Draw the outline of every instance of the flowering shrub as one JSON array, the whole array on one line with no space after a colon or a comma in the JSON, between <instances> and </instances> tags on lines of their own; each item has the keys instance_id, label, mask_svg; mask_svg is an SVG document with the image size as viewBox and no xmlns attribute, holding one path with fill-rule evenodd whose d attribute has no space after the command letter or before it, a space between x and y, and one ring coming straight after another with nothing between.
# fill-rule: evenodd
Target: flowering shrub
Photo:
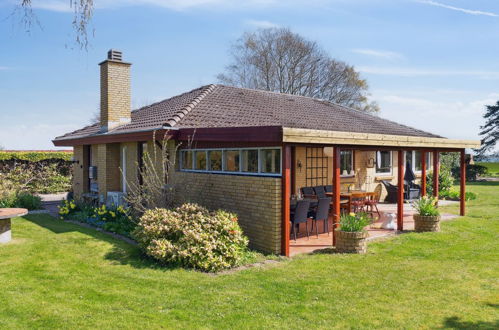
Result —
<instances>
[{"instance_id":1,"label":"flowering shrub","mask_svg":"<svg viewBox=\"0 0 499 330\"><path fill-rule=\"evenodd\" d=\"M341 215L340 220L340 230L347 232L359 232L364 231L364 228L371 223L371 221L366 213L358 213L356 214L352 212L350 213Z\"/></svg>"},{"instance_id":2,"label":"flowering shrub","mask_svg":"<svg viewBox=\"0 0 499 330\"><path fill-rule=\"evenodd\" d=\"M61 219L69 219L87 223L94 226L99 227L112 232L127 236L133 231L136 225L131 216L129 210L121 206L113 206L108 207L104 204L98 207L94 207L83 202L71 201L64 201L63 203L59 208L59 214Z\"/></svg>"},{"instance_id":3,"label":"flowering shrub","mask_svg":"<svg viewBox=\"0 0 499 330\"><path fill-rule=\"evenodd\" d=\"M437 201L437 199L433 197L424 196L421 198L413 202L412 205L415 209L418 214L422 216L438 216L439 212L436 205Z\"/></svg>"},{"instance_id":4,"label":"flowering shrub","mask_svg":"<svg viewBox=\"0 0 499 330\"><path fill-rule=\"evenodd\" d=\"M173 264L211 272L229 268L240 264L247 249L248 240L243 234L238 224L236 215L222 210L211 212L205 208L195 204L184 204L176 209L164 209L158 208L146 211L141 218L133 235L146 254L165 264Z\"/></svg>"}]
</instances>

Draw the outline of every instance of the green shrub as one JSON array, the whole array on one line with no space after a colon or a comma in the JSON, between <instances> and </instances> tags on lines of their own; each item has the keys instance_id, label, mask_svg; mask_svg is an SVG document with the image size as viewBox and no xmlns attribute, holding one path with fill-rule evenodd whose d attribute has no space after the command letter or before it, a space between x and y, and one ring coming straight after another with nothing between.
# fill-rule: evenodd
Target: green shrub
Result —
<instances>
[{"instance_id":1,"label":"green shrub","mask_svg":"<svg viewBox=\"0 0 499 330\"><path fill-rule=\"evenodd\" d=\"M452 177L451 170L443 166L441 166L439 173L439 195L443 192L449 192L454 183L454 178ZM433 171L431 171L427 173L427 194L432 196L433 192Z\"/></svg>"},{"instance_id":2,"label":"green shrub","mask_svg":"<svg viewBox=\"0 0 499 330\"><path fill-rule=\"evenodd\" d=\"M27 151L17 151L13 152L7 151L0 151L0 160L11 160L9 159L26 160L31 162L35 162L48 159L62 159L68 161L73 157L73 152L67 152L59 151L61 152Z\"/></svg>"},{"instance_id":3,"label":"green shrub","mask_svg":"<svg viewBox=\"0 0 499 330\"><path fill-rule=\"evenodd\" d=\"M418 214L422 216L438 216L439 212L436 205L437 201L437 199L433 197L430 197L424 196L421 198L413 202L412 205Z\"/></svg>"},{"instance_id":4,"label":"green shrub","mask_svg":"<svg viewBox=\"0 0 499 330\"><path fill-rule=\"evenodd\" d=\"M472 192L465 192L465 199L466 201L475 200L477 198L477 194L476 194Z\"/></svg>"},{"instance_id":5,"label":"green shrub","mask_svg":"<svg viewBox=\"0 0 499 330\"><path fill-rule=\"evenodd\" d=\"M15 207L24 208L28 209L29 210L35 210L43 208L42 207L41 197L24 192L19 194L16 198Z\"/></svg>"},{"instance_id":6,"label":"green shrub","mask_svg":"<svg viewBox=\"0 0 499 330\"><path fill-rule=\"evenodd\" d=\"M238 223L236 215L222 210L211 212L205 208L194 204L186 204L174 209L164 209L158 208L145 211L132 235L146 254L162 263L181 266L206 271L212 272L233 267L241 263L247 250L248 239L243 235Z\"/></svg>"},{"instance_id":7,"label":"green shrub","mask_svg":"<svg viewBox=\"0 0 499 330\"><path fill-rule=\"evenodd\" d=\"M371 221L366 213L359 213L355 214L353 212L349 214L345 214L341 215L340 220L340 230L347 232L359 232L364 231L364 228L371 223Z\"/></svg>"}]
</instances>

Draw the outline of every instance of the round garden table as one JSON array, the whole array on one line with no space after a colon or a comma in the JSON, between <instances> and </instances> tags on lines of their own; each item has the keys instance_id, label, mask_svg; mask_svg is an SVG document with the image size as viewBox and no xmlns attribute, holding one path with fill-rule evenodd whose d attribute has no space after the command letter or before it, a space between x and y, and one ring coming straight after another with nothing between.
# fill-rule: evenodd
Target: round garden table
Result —
<instances>
[{"instance_id":1,"label":"round garden table","mask_svg":"<svg viewBox=\"0 0 499 330\"><path fill-rule=\"evenodd\" d=\"M0 243L8 243L11 239L11 218L28 214L28 210L23 208L0 208Z\"/></svg>"}]
</instances>

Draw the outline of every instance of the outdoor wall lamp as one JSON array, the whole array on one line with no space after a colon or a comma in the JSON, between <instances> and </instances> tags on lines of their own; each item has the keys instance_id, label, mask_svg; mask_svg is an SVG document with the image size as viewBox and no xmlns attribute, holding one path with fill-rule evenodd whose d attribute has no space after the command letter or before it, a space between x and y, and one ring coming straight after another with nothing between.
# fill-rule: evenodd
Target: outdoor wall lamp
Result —
<instances>
[{"instance_id":1,"label":"outdoor wall lamp","mask_svg":"<svg viewBox=\"0 0 499 330\"><path fill-rule=\"evenodd\" d=\"M297 166L301 173L302 166L302 164L301 160L298 160L297 162Z\"/></svg>"}]
</instances>

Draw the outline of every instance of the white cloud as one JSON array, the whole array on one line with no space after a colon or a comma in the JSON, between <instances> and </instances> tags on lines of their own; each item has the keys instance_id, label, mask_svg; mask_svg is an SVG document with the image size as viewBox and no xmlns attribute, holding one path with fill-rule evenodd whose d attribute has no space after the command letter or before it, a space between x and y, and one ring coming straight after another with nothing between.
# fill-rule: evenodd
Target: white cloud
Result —
<instances>
[{"instance_id":1,"label":"white cloud","mask_svg":"<svg viewBox=\"0 0 499 330\"><path fill-rule=\"evenodd\" d=\"M494 17L499 17L499 15L491 12L482 11L478 10L474 10L468 9L452 6L437 2L429 0L417 0L417 2L430 5L448 9L472 15L480 15Z\"/></svg>"},{"instance_id":2,"label":"white cloud","mask_svg":"<svg viewBox=\"0 0 499 330\"><path fill-rule=\"evenodd\" d=\"M376 57L380 58L391 59L389 60L399 59L403 58L403 55L399 53L390 51L379 50L371 49L353 49L352 52L359 54Z\"/></svg>"},{"instance_id":3,"label":"white cloud","mask_svg":"<svg viewBox=\"0 0 499 330\"><path fill-rule=\"evenodd\" d=\"M269 21L263 20L254 20L250 19L244 21L244 24L247 25L258 28L274 28L279 27L279 25L275 23Z\"/></svg>"},{"instance_id":4,"label":"white cloud","mask_svg":"<svg viewBox=\"0 0 499 330\"><path fill-rule=\"evenodd\" d=\"M425 94L423 92L417 97L410 93L402 92L373 90L373 98L377 100L381 108L381 116L388 119L450 138L479 139L479 127L483 124L483 120L482 116L485 111L485 105L494 104L499 98L499 93L493 93L482 95L468 95L462 98L458 101L451 95L442 96L430 90Z\"/></svg>"},{"instance_id":5,"label":"white cloud","mask_svg":"<svg viewBox=\"0 0 499 330\"><path fill-rule=\"evenodd\" d=\"M365 66L358 66L357 70L364 73L379 75L398 76L408 77L427 76L472 76L484 79L499 79L499 72L495 71L466 70L453 70L431 69L418 68L404 67L387 67Z\"/></svg>"}]
</instances>

